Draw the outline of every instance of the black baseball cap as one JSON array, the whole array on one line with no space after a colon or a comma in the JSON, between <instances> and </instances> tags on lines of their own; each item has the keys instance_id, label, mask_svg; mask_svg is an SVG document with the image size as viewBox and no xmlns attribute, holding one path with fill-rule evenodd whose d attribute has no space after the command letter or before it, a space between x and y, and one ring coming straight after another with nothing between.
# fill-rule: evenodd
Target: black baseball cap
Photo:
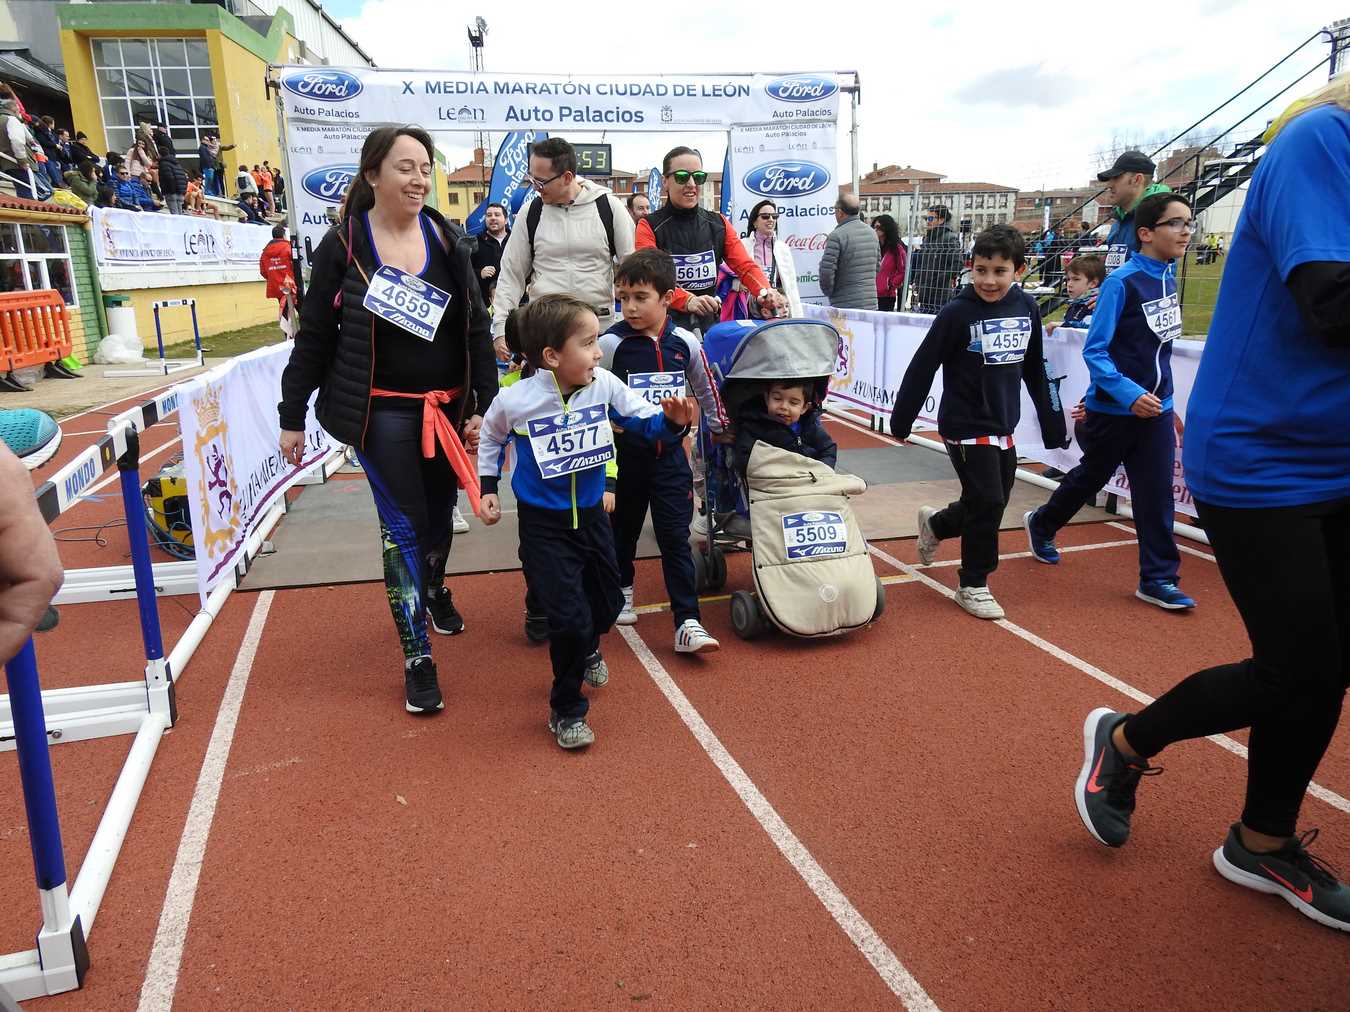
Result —
<instances>
[{"instance_id":1,"label":"black baseball cap","mask_svg":"<svg viewBox=\"0 0 1350 1012\"><path fill-rule=\"evenodd\" d=\"M1097 174L1098 181L1106 182L1124 173L1143 173L1151 177L1156 167L1153 161L1141 152L1136 150L1131 150L1122 153L1110 168Z\"/></svg>"}]
</instances>

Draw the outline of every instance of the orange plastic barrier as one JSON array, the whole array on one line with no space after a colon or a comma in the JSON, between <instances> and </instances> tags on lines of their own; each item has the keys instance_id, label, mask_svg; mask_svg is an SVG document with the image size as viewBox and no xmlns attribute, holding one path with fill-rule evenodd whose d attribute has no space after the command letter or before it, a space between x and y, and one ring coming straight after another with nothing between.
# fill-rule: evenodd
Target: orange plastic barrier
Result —
<instances>
[{"instance_id":1,"label":"orange plastic barrier","mask_svg":"<svg viewBox=\"0 0 1350 1012\"><path fill-rule=\"evenodd\" d=\"M19 291L0 294L0 371L6 372L59 360L72 354L72 338L67 308L61 293L55 290Z\"/></svg>"}]
</instances>

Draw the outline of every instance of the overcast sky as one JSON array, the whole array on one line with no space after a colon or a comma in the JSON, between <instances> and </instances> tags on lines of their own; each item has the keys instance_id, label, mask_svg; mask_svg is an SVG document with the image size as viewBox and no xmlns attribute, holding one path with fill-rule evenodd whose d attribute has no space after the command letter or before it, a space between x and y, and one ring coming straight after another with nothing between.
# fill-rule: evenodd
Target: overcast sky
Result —
<instances>
[{"instance_id":1,"label":"overcast sky","mask_svg":"<svg viewBox=\"0 0 1350 1012\"><path fill-rule=\"evenodd\" d=\"M862 82L859 148L864 172L875 163L911 164L962 181L991 181L1024 189L1081 184L1116 138L1177 133L1241 88L1333 19L1350 15L1350 0L1183 0L1175 4L1069 3L1050 0L1023 6L970 0L947 14L919 14L902 2L832 5L793 0L774 3L568 4L521 0L508 5L453 5L466 13L451 15L445 0L328 0L324 7L382 68L468 69L471 55L462 24L480 12L487 20L486 70L548 73L641 73L857 70ZM1289 100L1326 81L1325 65L1259 114L1256 108L1327 55L1330 47L1316 40L1207 124L1214 133L1250 116L1239 132L1253 134ZM611 141L617 167L633 171L645 168L678 139L673 135L567 134L570 139ZM720 168L724 138L690 137L710 168ZM466 162L471 144L445 134L437 139L455 164ZM845 179L850 172L846 111L840 134L839 173Z\"/></svg>"}]
</instances>

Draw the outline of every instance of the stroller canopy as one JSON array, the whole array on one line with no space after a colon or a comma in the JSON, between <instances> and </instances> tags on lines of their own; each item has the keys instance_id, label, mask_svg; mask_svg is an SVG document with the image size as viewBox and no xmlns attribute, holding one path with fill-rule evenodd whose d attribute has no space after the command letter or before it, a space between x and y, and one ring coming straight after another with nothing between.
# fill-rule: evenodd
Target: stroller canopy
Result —
<instances>
[{"instance_id":1,"label":"stroller canopy","mask_svg":"<svg viewBox=\"0 0 1350 1012\"><path fill-rule=\"evenodd\" d=\"M768 380L810 380L817 405L828 393L829 378L834 374L838 359L840 338L834 327L819 320L787 319L767 321L730 321L712 326L704 337L704 349L715 374L727 409L734 419L742 399L759 391Z\"/></svg>"}]
</instances>

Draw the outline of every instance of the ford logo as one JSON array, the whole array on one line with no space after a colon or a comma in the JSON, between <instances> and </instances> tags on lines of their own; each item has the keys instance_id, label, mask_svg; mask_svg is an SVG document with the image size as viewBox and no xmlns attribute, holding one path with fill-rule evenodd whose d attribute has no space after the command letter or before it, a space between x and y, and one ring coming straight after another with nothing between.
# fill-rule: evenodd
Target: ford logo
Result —
<instances>
[{"instance_id":1,"label":"ford logo","mask_svg":"<svg viewBox=\"0 0 1350 1012\"><path fill-rule=\"evenodd\" d=\"M814 102L827 98L837 92L838 86L833 80L809 75L798 75L776 79L766 85L766 91L771 97L780 101L794 103Z\"/></svg>"},{"instance_id":2,"label":"ford logo","mask_svg":"<svg viewBox=\"0 0 1350 1012\"><path fill-rule=\"evenodd\" d=\"M334 203L339 202L358 170L356 165L323 166L310 172L301 179L301 186L304 191L319 200Z\"/></svg>"},{"instance_id":3,"label":"ford logo","mask_svg":"<svg viewBox=\"0 0 1350 1012\"><path fill-rule=\"evenodd\" d=\"M357 77L344 71L312 69L294 72L283 77L281 82L283 88L300 97L325 102L338 102L352 99L363 90L363 85Z\"/></svg>"},{"instance_id":4,"label":"ford logo","mask_svg":"<svg viewBox=\"0 0 1350 1012\"><path fill-rule=\"evenodd\" d=\"M827 187L831 180L830 172L819 164L805 161L775 161L758 166L746 174L743 180L744 187L754 193L769 197L798 197L815 193Z\"/></svg>"}]
</instances>

